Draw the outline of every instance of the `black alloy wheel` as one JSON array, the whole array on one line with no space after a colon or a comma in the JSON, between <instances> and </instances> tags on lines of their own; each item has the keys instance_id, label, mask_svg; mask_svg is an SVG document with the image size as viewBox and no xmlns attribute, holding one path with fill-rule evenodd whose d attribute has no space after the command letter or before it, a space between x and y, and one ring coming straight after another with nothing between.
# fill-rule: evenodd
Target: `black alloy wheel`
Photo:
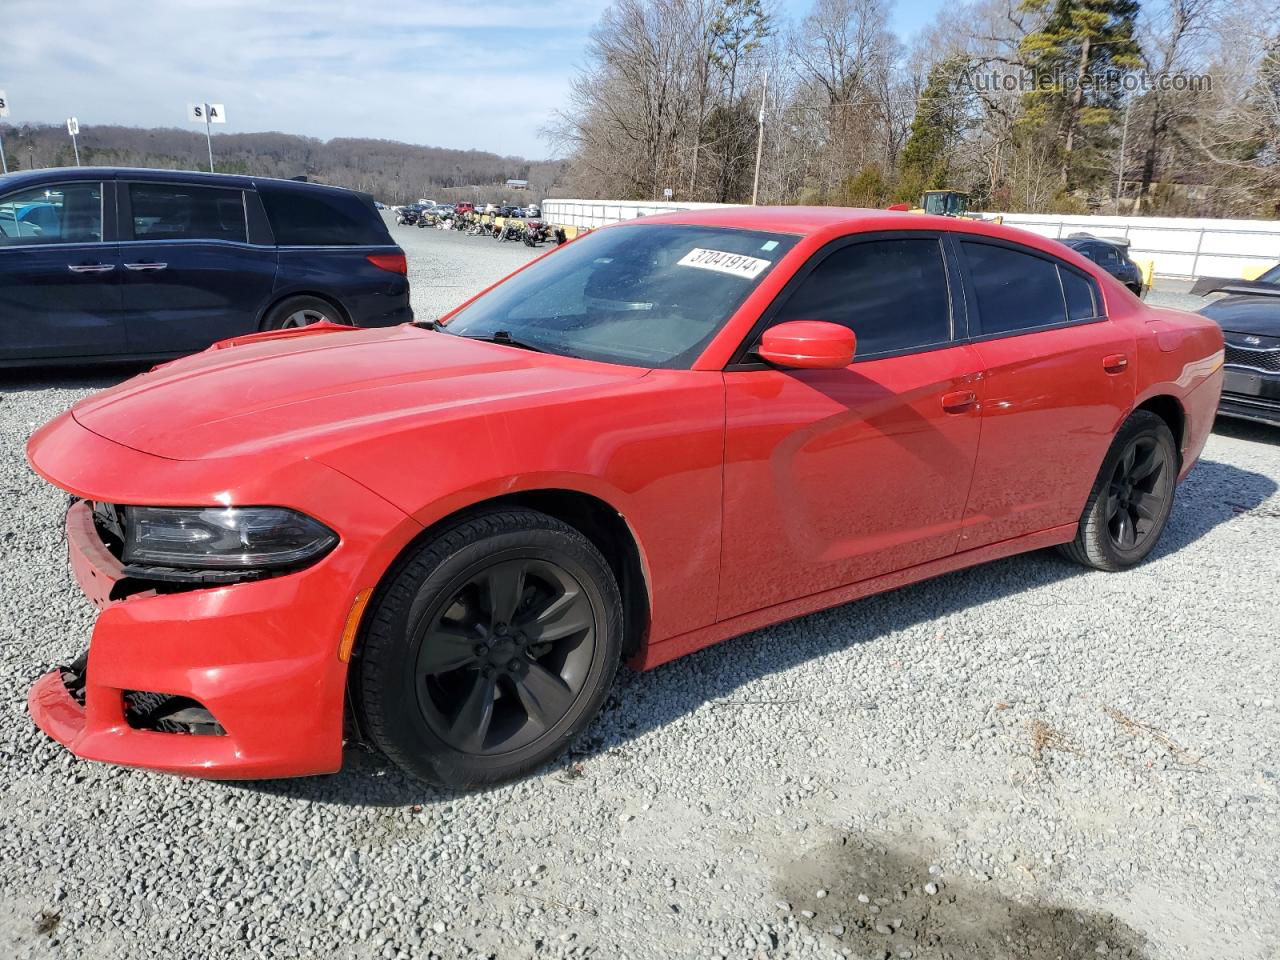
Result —
<instances>
[{"instance_id":1,"label":"black alloy wheel","mask_svg":"<svg viewBox=\"0 0 1280 960\"><path fill-rule=\"evenodd\" d=\"M426 721L441 739L460 752L476 755L501 754L527 745L562 719L585 685L595 650L596 619L583 585L559 564L531 555L484 562L459 586L420 632L417 668L419 705Z\"/></svg>"},{"instance_id":2,"label":"black alloy wheel","mask_svg":"<svg viewBox=\"0 0 1280 960\"><path fill-rule=\"evenodd\" d=\"M1139 549L1159 531L1166 512L1165 501L1172 493L1171 485L1166 483L1169 466L1163 447L1155 436L1140 436L1130 442L1116 464L1108 489L1104 512L1108 531L1114 545L1121 550L1130 551Z\"/></svg>"},{"instance_id":3,"label":"black alloy wheel","mask_svg":"<svg viewBox=\"0 0 1280 960\"><path fill-rule=\"evenodd\" d=\"M591 722L603 704L620 660L623 628L622 601L614 574L596 546L577 530L546 514L521 507L475 514L444 528L412 551L390 572L366 614L352 664L352 701L370 742L412 776L454 788L507 780L534 769L561 752Z\"/></svg>"},{"instance_id":4,"label":"black alloy wheel","mask_svg":"<svg viewBox=\"0 0 1280 960\"><path fill-rule=\"evenodd\" d=\"M1133 566L1145 559L1155 547L1166 525L1172 509L1179 464L1176 444L1170 428L1163 419L1150 411L1137 410L1128 418L1117 433L1107 454L1081 516L1075 538L1059 548L1064 555L1082 564L1106 571L1116 571Z\"/></svg>"}]
</instances>

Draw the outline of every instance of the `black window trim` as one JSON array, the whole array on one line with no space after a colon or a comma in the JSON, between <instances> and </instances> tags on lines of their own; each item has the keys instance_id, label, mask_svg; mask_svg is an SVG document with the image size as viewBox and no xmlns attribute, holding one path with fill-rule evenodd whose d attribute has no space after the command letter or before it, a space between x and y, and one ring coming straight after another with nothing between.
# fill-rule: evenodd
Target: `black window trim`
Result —
<instances>
[{"instance_id":1,"label":"black window trim","mask_svg":"<svg viewBox=\"0 0 1280 960\"><path fill-rule=\"evenodd\" d=\"M0 244L0 250L46 250L51 247L70 248L98 247L117 244L117 230L115 196L115 180L104 177L99 179L81 177L70 179L55 179L45 183L20 187L0 196L0 204L5 203L10 197L34 190L81 184L98 184L100 195L100 211L101 239L97 241L81 241L65 243L37 244Z\"/></svg>"},{"instance_id":2,"label":"black window trim","mask_svg":"<svg viewBox=\"0 0 1280 960\"><path fill-rule=\"evenodd\" d=\"M949 348L968 341L970 292L960 283L961 274L958 253L947 240L951 232L938 230L893 230L847 234L834 239L815 251L778 292L740 343L724 368L724 372L757 371L777 368L761 360L751 358L764 332L771 326L777 315L814 270L835 253L855 244L889 240L918 239L934 239L938 242L942 256L948 296L950 339L934 343L872 354L855 354L852 364L926 353Z\"/></svg>"},{"instance_id":3,"label":"black window trim","mask_svg":"<svg viewBox=\"0 0 1280 960\"><path fill-rule=\"evenodd\" d=\"M947 232L948 244L953 247L963 284L965 296L973 305L971 334L964 342L977 343L1089 325L1109 321L1101 291L1096 279L1089 274L1049 253L1012 241L983 235L954 232ZM987 334L981 333L981 316L969 266L960 247L961 242L971 242L1004 248L1052 263L1058 270L1059 291L1063 301L1064 317L1069 315L1061 274L1064 269L1070 271L1088 283L1093 301L1095 314L1088 318L994 332Z\"/></svg>"},{"instance_id":4,"label":"black window trim","mask_svg":"<svg viewBox=\"0 0 1280 960\"><path fill-rule=\"evenodd\" d=\"M134 245L204 245L209 244L258 249L275 245L254 239L247 196L248 192L256 192L250 187L208 183L195 183L164 178L131 177L116 179L116 209L120 243ZM136 238L133 234L132 207L129 186L134 184L237 191L241 194L241 203L246 229L246 240L234 241L218 238Z\"/></svg>"}]
</instances>

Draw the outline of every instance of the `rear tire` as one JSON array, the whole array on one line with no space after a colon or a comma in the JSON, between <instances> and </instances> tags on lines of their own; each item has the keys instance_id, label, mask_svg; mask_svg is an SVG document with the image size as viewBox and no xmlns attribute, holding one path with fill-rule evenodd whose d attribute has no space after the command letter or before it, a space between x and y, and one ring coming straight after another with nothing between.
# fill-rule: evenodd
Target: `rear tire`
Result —
<instances>
[{"instance_id":1,"label":"rear tire","mask_svg":"<svg viewBox=\"0 0 1280 960\"><path fill-rule=\"evenodd\" d=\"M620 592L610 569L596 547L577 530L545 514L524 508L479 514L446 529L419 548L393 572L370 611L353 671L352 689L364 728L376 747L410 775L454 789L497 782L526 774L561 753L598 713L612 683L620 657L623 623Z\"/></svg>"},{"instance_id":2,"label":"rear tire","mask_svg":"<svg viewBox=\"0 0 1280 960\"><path fill-rule=\"evenodd\" d=\"M1148 410L1134 411L1120 428L1106 456L1082 514L1075 539L1057 548L1063 555L1083 565L1110 572L1129 568L1143 561L1158 543L1172 508L1178 467L1177 449L1173 435L1165 421Z\"/></svg>"},{"instance_id":3,"label":"rear tire","mask_svg":"<svg viewBox=\"0 0 1280 960\"><path fill-rule=\"evenodd\" d=\"M305 296L288 297L271 309L263 320L262 327L264 331L300 328L321 321L339 324L349 325L340 310L332 304L317 297Z\"/></svg>"}]
</instances>

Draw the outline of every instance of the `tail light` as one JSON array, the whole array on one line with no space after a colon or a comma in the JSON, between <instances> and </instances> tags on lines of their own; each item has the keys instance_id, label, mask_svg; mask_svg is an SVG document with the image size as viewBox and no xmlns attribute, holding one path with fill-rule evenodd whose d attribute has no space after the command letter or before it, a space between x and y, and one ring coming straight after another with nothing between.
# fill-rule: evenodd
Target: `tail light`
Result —
<instances>
[{"instance_id":1,"label":"tail light","mask_svg":"<svg viewBox=\"0 0 1280 960\"><path fill-rule=\"evenodd\" d=\"M369 254L366 259L374 266L387 271L407 276L407 263L405 254L401 252L392 254Z\"/></svg>"}]
</instances>

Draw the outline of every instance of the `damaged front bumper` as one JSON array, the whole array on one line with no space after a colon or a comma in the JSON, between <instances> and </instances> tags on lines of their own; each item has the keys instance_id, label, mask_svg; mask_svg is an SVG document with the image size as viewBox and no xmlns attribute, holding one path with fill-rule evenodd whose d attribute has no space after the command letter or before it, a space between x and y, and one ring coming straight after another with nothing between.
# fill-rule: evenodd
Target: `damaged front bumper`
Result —
<instances>
[{"instance_id":1,"label":"damaged front bumper","mask_svg":"<svg viewBox=\"0 0 1280 960\"><path fill-rule=\"evenodd\" d=\"M242 463L234 475L247 477L240 488L202 469L211 490L234 491L231 502L287 500L282 504L322 515L343 540L311 567L268 578L223 585L179 585L147 582L130 575L96 527L89 500L117 503L147 503L155 498L144 486L199 504L205 502L193 487L196 464L156 458L100 438L65 416L37 433L28 450L33 465L42 475L79 498L66 517L66 539L74 578L98 610L86 659L39 677L27 696L30 714L43 732L84 759L216 779L274 778L335 772L341 767L347 666L337 652L343 628L358 593L375 585L393 550L419 528L396 508L334 470L312 462L256 471ZM290 490L284 497L270 497L265 488Z\"/></svg>"}]
</instances>

